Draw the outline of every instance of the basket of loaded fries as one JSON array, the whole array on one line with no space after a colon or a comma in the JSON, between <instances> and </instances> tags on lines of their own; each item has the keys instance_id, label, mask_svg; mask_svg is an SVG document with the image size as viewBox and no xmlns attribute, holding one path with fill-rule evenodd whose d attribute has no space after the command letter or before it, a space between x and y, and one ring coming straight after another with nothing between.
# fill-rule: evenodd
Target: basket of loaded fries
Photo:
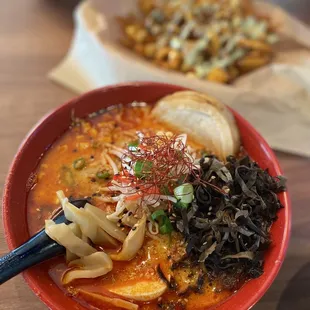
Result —
<instances>
[{"instance_id":1,"label":"basket of loaded fries","mask_svg":"<svg viewBox=\"0 0 310 310\"><path fill-rule=\"evenodd\" d=\"M281 8L266 1L234 0L88 0L81 3L75 11L75 33L71 47L67 55L61 63L48 74L51 79L70 88L79 93L109 84L133 81L157 81L175 84L206 92L222 101L236 110L250 121L267 139L274 148L310 156L310 147L303 142L310 139L309 123L310 117L309 101L310 97L310 28ZM298 139L294 138L292 143L287 143L287 137L293 132L297 132Z\"/></svg>"},{"instance_id":2,"label":"basket of loaded fries","mask_svg":"<svg viewBox=\"0 0 310 310\"><path fill-rule=\"evenodd\" d=\"M279 41L279 37L276 32L276 26L268 15L260 14L249 1L232 0L218 1L211 0L199 1L164 1L160 2L145 0L139 1L141 12L141 16L131 15L119 18L124 36L119 41L125 46L157 66L167 69L175 70L191 77L222 83L230 83L242 75L259 68L271 62L274 57L273 45Z\"/></svg>"}]
</instances>

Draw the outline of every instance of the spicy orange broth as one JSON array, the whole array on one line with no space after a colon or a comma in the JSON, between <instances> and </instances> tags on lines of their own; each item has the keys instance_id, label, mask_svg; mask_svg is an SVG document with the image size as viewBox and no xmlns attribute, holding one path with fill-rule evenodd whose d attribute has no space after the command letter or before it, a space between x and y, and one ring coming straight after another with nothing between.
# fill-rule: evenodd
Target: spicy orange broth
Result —
<instances>
[{"instance_id":1,"label":"spicy orange broth","mask_svg":"<svg viewBox=\"0 0 310 310\"><path fill-rule=\"evenodd\" d=\"M108 211L113 210L113 205L100 202L98 196L98 187L106 185L108 181L86 177L82 170L91 169L96 169L96 163L100 162L102 147L105 143L110 143L120 147L125 147L127 143L136 139L136 131L154 134L158 131L165 131L170 130L150 117L150 106L145 107L117 108L81 122L79 126L74 126L55 142L42 159L36 171L38 181L28 194L27 210L28 226L31 235L44 227L44 220L50 218L53 211L60 206L55 194L57 190L63 190L68 198L71 194L74 198L91 197L93 204ZM150 280L159 279L155 268L159 265L164 269L168 270L172 260L177 260L184 252L184 246L181 236L174 232L170 243L166 236L161 236L159 241L146 238L144 245L135 258L129 262L113 262L113 270L101 278L77 280L67 287L63 288L61 282L62 275L67 268L64 260L54 262L50 267L49 273L58 286L74 296L76 300L84 305L90 305L98 307L98 303L93 302L80 295L76 294L78 289L84 289L90 292L105 294L107 288L141 280ZM174 309L183 309L186 303L185 309L207 309L219 303L231 295L231 291L223 291L206 281L203 294L192 293L186 297L182 297L171 291L166 291L162 296L161 300L166 301L170 300L174 302ZM76 159L82 157L86 159L86 167L80 171L73 169L72 164ZM139 309L159 309L157 300L148 303L140 304ZM189 143L193 148L200 149L201 147L190 140ZM101 304L102 309L117 309L110 306ZM69 182L64 176L70 171Z\"/></svg>"}]
</instances>

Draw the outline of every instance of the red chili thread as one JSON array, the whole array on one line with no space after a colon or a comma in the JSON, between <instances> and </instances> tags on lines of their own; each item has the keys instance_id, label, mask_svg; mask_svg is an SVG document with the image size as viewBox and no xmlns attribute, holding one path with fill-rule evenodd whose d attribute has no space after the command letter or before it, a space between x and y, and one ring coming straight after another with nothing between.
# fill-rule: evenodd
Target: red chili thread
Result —
<instances>
[{"instance_id":1,"label":"red chili thread","mask_svg":"<svg viewBox=\"0 0 310 310\"><path fill-rule=\"evenodd\" d=\"M127 155L131 160L132 167L134 170L134 164L139 161L146 169L142 172L143 176L139 178L129 175L127 169L123 168L121 175L131 179L133 189L138 188L140 190L132 191L130 195L138 193L141 193L141 198L154 194L168 194L164 191L168 190L169 194L173 195L173 189L179 185L178 182L184 183L189 182L189 176L194 176L192 183L195 184L202 184L210 186L219 192L223 193L222 189L219 188L213 184L202 179L201 170L195 167L193 158L189 154L188 148L183 142L178 135L173 135L171 138L166 135L156 135L148 137L143 137L136 149L128 150ZM128 164L123 157L122 162L124 164ZM154 189L154 193L150 193L150 189ZM154 204L159 200L156 198ZM126 187L129 186L125 184L122 186ZM167 201L170 206L171 206L171 202Z\"/></svg>"}]
</instances>

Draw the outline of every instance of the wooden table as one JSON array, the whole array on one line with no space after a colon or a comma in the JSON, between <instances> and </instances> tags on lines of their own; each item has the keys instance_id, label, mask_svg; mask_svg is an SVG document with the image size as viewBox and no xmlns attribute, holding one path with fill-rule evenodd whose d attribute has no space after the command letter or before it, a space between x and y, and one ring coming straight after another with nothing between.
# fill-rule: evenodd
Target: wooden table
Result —
<instances>
[{"instance_id":1,"label":"wooden table","mask_svg":"<svg viewBox=\"0 0 310 310\"><path fill-rule=\"evenodd\" d=\"M53 84L46 79L46 73L59 62L68 49L72 33L72 11L78 0L34 0L22 1L10 0L2 3L0 11L0 143L1 147L0 158L0 185L2 189L8 167L19 144L27 132L42 115L73 96L74 94ZM289 179L289 187L292 199L293 211L293 221L291 241L286 260L280 273L269 291L253 309L258 310L310 310L310 295L309 291L310 273L310 160L295 156L278 153L279 159L286 175ZM27 310L47 309L34 295L24 282L20 275L0 287L0 310L7 310L20 309ZM296 1L292 0L275 0L280 2L306 21L310 11L310 4L305 0ZM2 224L0 227L0 256L8 250L4 240Z\"/></svg>"}]
</instances>

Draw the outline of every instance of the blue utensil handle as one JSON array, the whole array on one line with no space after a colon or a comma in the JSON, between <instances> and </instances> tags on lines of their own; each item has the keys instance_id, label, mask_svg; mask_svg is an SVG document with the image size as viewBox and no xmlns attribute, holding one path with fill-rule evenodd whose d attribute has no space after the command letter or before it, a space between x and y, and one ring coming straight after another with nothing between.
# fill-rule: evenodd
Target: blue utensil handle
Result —
<instances>
[{"instance_id":1,"label":"blue utensil handle","mask_svg":"<svg viewBox=\"0 0 310 310\"><path fill-rule=\"evenodd\" d=\"M26 269L39 263L54 257L65 253L65 248L56 243L55 241L48 237L44 230L42 230L25 243L19 247L15 249L6 255L0 258L0 285Z\"/></svg>"},{"instance_id":2,"label":"blue utensil handle","mask_svg":"<svg viewBox=\"0 0 310 310\"><path fill-rule=\"evenodd\" d=\"M43 229L35 235L25 243L16 249L15 249L6 255L0 258L0 285L26 269L39 263L54 257L65 253L65 248L57 243L53 240L46 234L45 229ZM59 212L53 219L56 224L64 223L68 224L70 223L64 216L63 212ZM82 208L89 201L86 199L71 199L70 202L78 208Z\"/></svg>"}]
</instances>

